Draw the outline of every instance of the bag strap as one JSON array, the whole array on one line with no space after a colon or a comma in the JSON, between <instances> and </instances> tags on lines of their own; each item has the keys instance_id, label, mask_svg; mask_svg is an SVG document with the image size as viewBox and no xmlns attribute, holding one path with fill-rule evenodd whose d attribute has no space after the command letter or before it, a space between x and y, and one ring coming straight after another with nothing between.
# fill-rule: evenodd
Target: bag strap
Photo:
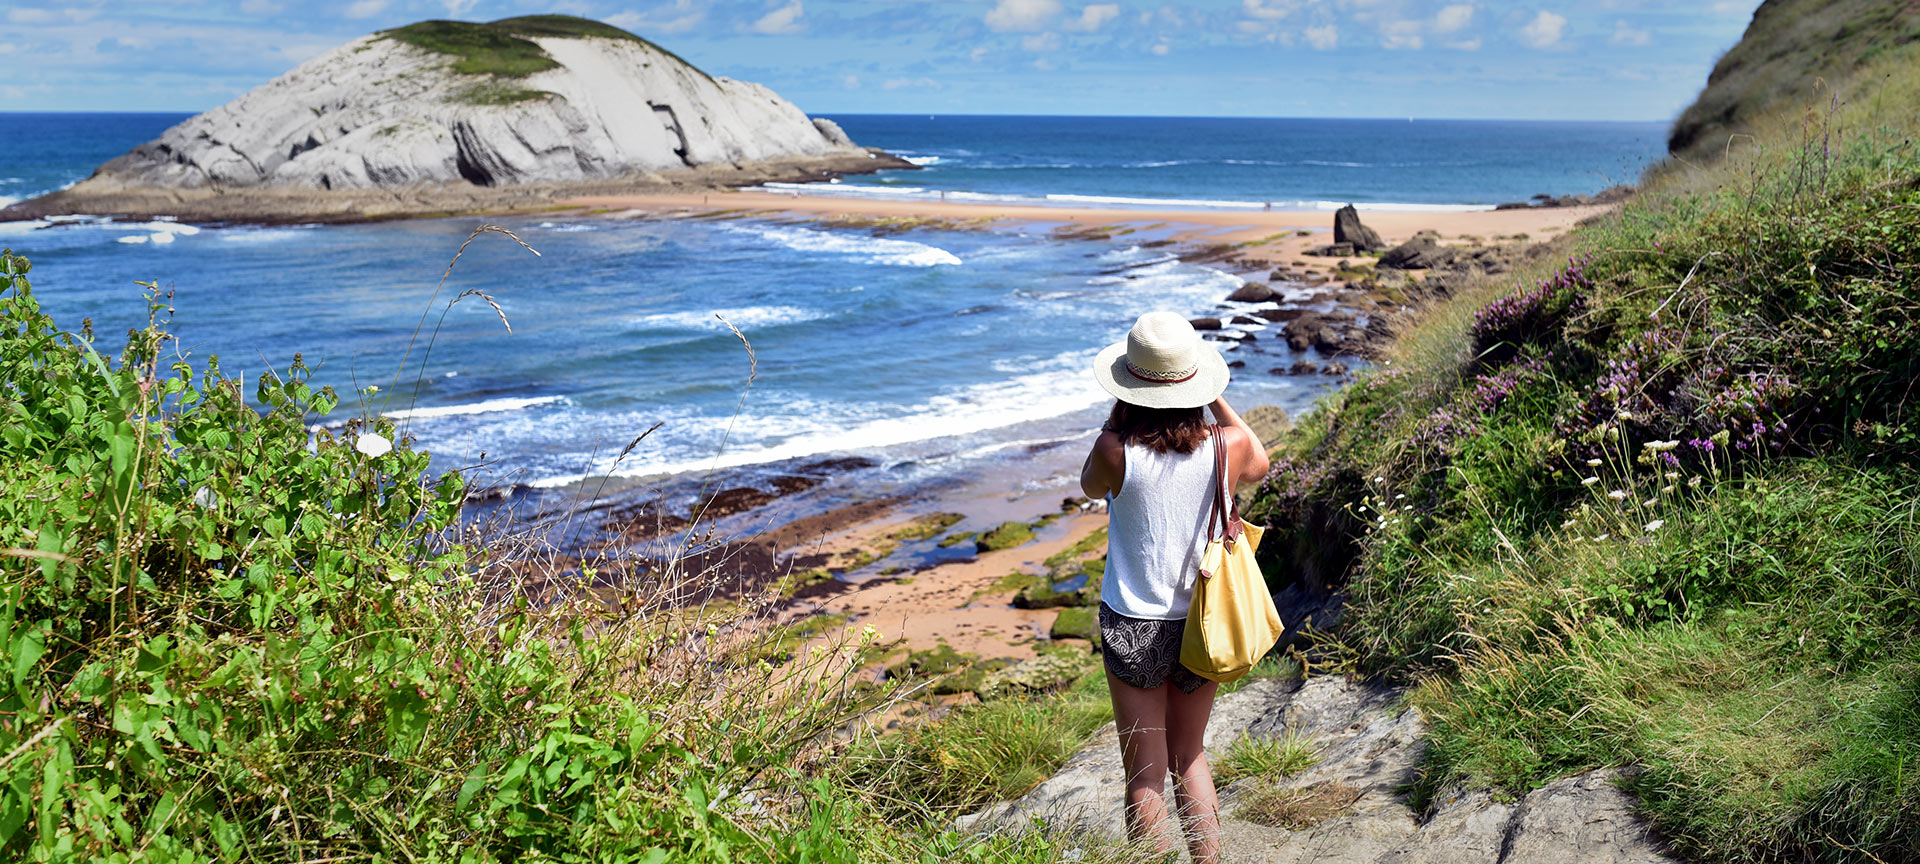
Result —
<instances>
[{"instance_id":1,"label":"bag strap","mask_svg":"<svg viewBox=\"0 0 1920 864\"><path fill-rule=\"evenodd\" d=\"M1210 510L1206 525L1208 542L1224 540L1230 549L1241 536L1241 526L1237 506L1230 493L1230 479L1227 474L1228 465L1222 427L1216 422L1210 429L1214 466L1214 479L1210 496Z\"/></svg>"}]
</instances>

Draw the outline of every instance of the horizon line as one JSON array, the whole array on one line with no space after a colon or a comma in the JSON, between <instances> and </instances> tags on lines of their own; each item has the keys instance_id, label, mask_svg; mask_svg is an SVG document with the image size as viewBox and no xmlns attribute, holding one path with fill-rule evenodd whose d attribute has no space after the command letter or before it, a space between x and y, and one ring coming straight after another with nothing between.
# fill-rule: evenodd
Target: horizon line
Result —
<instances>
[{"instance_id":1,"label":"horizon line","mask_svg":"<svg viewBox=\"0 0 1920 864\"><path fill-rule=\"evenodd\" d=\"M1209 115L1038 113L956 112L890 112L826 110L805 112L810 117L833 116L957 118L1054 118L1109 119L1212 120L1373 120L1399 122L1403 117L1392 115L1363 115L1349 116L1327 115ZM1671 124L1676 118L1660 119L1527 118L1517 117L1424 117L1415 115L1403 118L1408 122L1452 122L1591 123L1630 125ZM27 115L178 114L194 116L213 109L192 110L178 109L165 110L116 108L110 109L0 109L0 115Z\"/></svg>"}]
</instances>

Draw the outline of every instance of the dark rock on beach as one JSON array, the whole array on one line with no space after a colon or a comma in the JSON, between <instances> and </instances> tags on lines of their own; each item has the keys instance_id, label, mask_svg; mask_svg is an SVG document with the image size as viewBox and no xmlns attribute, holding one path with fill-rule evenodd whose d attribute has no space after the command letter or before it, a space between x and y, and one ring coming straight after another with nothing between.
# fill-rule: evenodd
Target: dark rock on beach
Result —
<instances>
[{"instance_id":1,"label":"dark rock on beach","mask_svg":"<svg viewBox=\"0 0 1920 864\"><path fill-rule=\"evenodd\" d=\"M1191 319L1189 322L1194 329L1200 331L1216 331L1221 329L1222 323L1219 318L1209 317Z\"/></svg>"},{"instance_id":2,"label":"dark rock on beach","mask_svg":"<svg viewBox=\"0 0 1920 864\"><path fill-rule=\"evenodd\" d=\"M1421 232L1409 241L1382 254L1377 265L1381 268L1404 269L1433 269L1451 262L1459 253L1455 248L1439 245L1437 235L1430 232Z\"/></svg>"},{"instance_id":3,"label":"dark rock on beach","mask_svg":"<svg viewBox=\"0 0 1920 864\"><path fill-rule=\"evenodd\" d=\"M1304 254L1322 257L1347 257L1356 253L1353 244L1342 242L1335 243L1306 250Z\"/></svg>"},{"instance_id":4,"label":"dark rock on beach","mask_svg":"<svg viewBox=\"0 0 1920 864\"><path fill-rule=\"evenodd\" d=\"M1386 244L1376 232L1362 224L1357 209L1350 203L1335 213L1333 233L1335 245L1347 243L1356 251L1376 251L1386 248Z\"/></svg>"},{"instance_id":5,"label":"dark rock on beach","mask_svg":"<svg viewBox=\"0 0 1920 864\"><path fill-rule=\"evenodd\" d=\"M1231 302L1257 303L1268 302L1276 299L1277 295L1267 284L1256 282L1247 282L1230 294L1226 299Z\"/></svg>"}]
</instances>

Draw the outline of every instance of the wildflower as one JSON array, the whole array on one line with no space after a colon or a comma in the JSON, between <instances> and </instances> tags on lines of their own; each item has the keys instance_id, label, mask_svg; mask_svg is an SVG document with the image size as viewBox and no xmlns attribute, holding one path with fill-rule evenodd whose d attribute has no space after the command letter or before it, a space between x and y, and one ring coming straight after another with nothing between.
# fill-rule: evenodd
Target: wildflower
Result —
<instances>
[{"instance_id":1,"label":"wildflower","mask_svg":"<svg viewBox=\"0 0 1920 864\"><path fill-rule=\"evenodd\" d=\"M872 643L878 641L881 636L880 631L870 625L863 627L860 635L863 643Z\"/></svg>"},{"instance_id":2,"label":"wildflower","mask_svg":"<svg viewBox=\"0 0 1920 864\"><path fill-rule=\"evenodd\" d=\"M1613 490L1608 492L1608 497L1614 500L1624 500L1627 496L1625 492L1621 490Z\"/></svg>"},{"instance_id":3,"label":"wildflower","mask_svg":"<svg viewBox=\"0 0 1920 864\"><path fill-rule=\"evenodd\" d=\"M1571 519L1568 519L1559 526L1563 529L1571 527L1575 524L1575 520Z\"/></svg>"},{"instance_id":4,"label":"wildflower","mask_svg":"<svg viewBox=\"0 0 1920 864\"><path fill-rule=\"evenodd\" d=\"M1675 492L1676 486L1671 484L1662 487L1661 492L1665 494L1671 494Z\"/></svg>"},{"instance_id":5,"label":"wildflower","mask_svg":"<svg viewBox=\"0 0 1920 864\"><path fill-rule=\"evenodd\" d=\"M1645 530L1650 533L1657 531L1664 525L1664 520L1654 520L1646 524Z\"/></svg>"},{"instance_id":6,"label":"wildflower","mask_svg":"<svg viewBox=\"0 0 1920 864\"><path fill-rule=\"evenodd\" d=\"M207 486L201 486L195 492L192 499L194 505L202 509L211 510L217 508L219 501L219 495Z\"/></svg>"},{"instance_id":7,"label":"wildflower","mask_svg":"<svg viewBox=\"0 0 1920 864\"><path fill-rule=\"evenodd\" d=\"M708 637L711 638L717 637L718 631L718 627L716 623L709 623L706 629Z\"/></svg>"},{"instance_id":8,"label":"wildflower","mask_svg":"<svg viewBox=\"0 0 1920 864\"><path fill-rule=\"evenodd\" d=\"M1727 429L1722 429L1713 434L1708 440L1712 443L1724 448L1728 443L1730 439L1730 433Z\"/></svg>"},{"instance_id":9,"label":"wildflower","mask_svg":"<svg viewBox=\"0 0 1920 864\"><path fill-rule=\"evenodd\" d=\"M1656 498L1650 498L1642 502L1642 507L1650 507L1655 505L1658 503Z\"/></svg>"},{"instance_id":10,"label":"wildflower","mask_svg":"<svg viewBox=\"0 0 1920 864\"><path fill-rule=\"evenodd\" d=\"M1602 534L1592 538L1596 541L1603 541L1609 538L1611 534Z\"/></svg>"},{"instance_id":11,"label":"wildflower","mask_svg":"<svg viewBox=\"0 0 1920 864\"><path fill-rule=\"evenodd\" d=\"M1386 482L1384 477L1375 477L1373 481L1377 484L1383 484Z\"/></svg>"},{"instance_id":12,"label":"wildflower","mask_svg":"<svg viewBox=\"0 0 1920 864\"><path fill-rule=\"evenodd\" d=\"M1670 471L1663 474L1664 478L1670 481L1679 479L1680 473Z\"/></svg>"},{"instance_id":13,"label":"wildflower","mask_svg":"<svg viewBox=\"0 0 1920 864\"><path fill-rule=\"evenodd\" d=\"M357 437L355 447L360 453L370 457L377 458L386 454L393 449L391 441L385 437L376 433L362 433Z\"/></svg>"},{"instance_id":14,"label":"wildflower","mask_svg":"<svg viewBox=\"0 0 1920 864\"><path fill-rule=\"evenodd\" d=\"M1406 497L1404 493L1395 495L1395 500L1402 500Z\"/></svg>"},{"instance_id":15,"label":"wildflower","mask_svg":"<svg viewBox=\"0 0 1920 864\"><path fill-rule=\"evenodd\" d=\"M1688 485L1691 489L1699 486L1701 482L1701 478L1698 475L1689 479Z\"/></svg>"},{"instance_id":16,"label":"wildflower","mask_svg":"<svg viewBox=\"0 0 1920 864\"><path fill-rule=\"evenodd\" d=\"M1616 415L1619 420L1631 422L1634 418L1631 412L1621 410Z\"/></svg>"},{"instance_id":17,"label":"wildflower","mask_svg":"<svg viewBox=\"0 0 1920 864\"><path fill-rule=\"evenodd\" d=\"M369 385L365 388L365 392L371 395L379 392L380 388L376 385Z\"/></svg>"},{"instance_id":18,"label":"wildflower","mask_svg":"<svg viewBox=\"0 0 1920 864\"><path fill-rule=\"evenodd\" d=\"M1600 478L1596 476L1584 478L1581 481L1581 485L1586 486L1592 486L1598 483Z\"/></svg>"},{"instance_id":19,"label":"wildflower","mask_svg":"<svg viewBox=\"0 0 1920 864\"><path fill-rule=\"evenodd\" d=\"M1673 440L1657 441L1650 441L1643 445L1645 449L1658 453L1664 453L1678 447L1680 442L1676 439Z\"/></svg>"},{"instance_id":20,"label":"wildflower","mask_svg":"<svg viewBox=\"0 0 1920 864\"><path fill-rule=\"evenodd\" d=\"M1586 460L1586 464L1591 467L1596 467L1602 464L1602 460L1597 458L1593 458Z\"/></svg>"}]
</instances>

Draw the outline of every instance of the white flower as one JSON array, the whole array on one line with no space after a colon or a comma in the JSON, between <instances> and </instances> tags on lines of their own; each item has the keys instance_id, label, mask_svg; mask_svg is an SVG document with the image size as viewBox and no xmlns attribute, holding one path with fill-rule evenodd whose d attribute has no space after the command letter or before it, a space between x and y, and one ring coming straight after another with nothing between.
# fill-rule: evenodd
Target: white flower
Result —
<instances>
[{"instance_id":1,"label":"white flower","mask_svg":"<svg viewBox=\"0 0 1920 864\"><path fill-rule=\"evenodd\" d=\"M1563 522L1560 526L1563 530L1564 529L1574 526L1576 520L1570 519Z\"/></svg>"},{"instance_id":2,"label":"white flower","mask_svg":"<svg viewBox=\"0 0 1920 864\"><path fill-rule=\"evenodd\" d=\"M1671 484L1661 488L1662 493L1671 494L1675 492L1676 487Z\"/></svg>"},{"instance_id":3,"label":"white flower","mask_svg":"<svg viewBox=\"0 0 1920 864\"><path fill-rule=\"evenodd\" d=\"M1600 478L1596 476L1584 478L1581 481L1581 485L1586 486L1592 486L1598 483Z\"/></svg>"},{"instance_id":4,"label":"white flower","mask_svg":"<svg viewBox=\"0 0 1920 864\"><path fill-rule=\"evenodd\" d=\"M1620 490L1615 490L1608 492L1608 497L1615 500L1623 500L1627 497L1625 492Z\"/></svg>"},{"instance_id":5,"label":"white flower","mask_svg":"<svg viewBox=\"0 0 1920 864\"><path fill-rule=\"evenodd\" d=\"M1642 502L1642 506L1649 507L1653 506L1658 503L1656 498L1650 498Z\"/></svg>"},{"instance_id":6,"label":"white flower","mask_svg":"<svg viewBox=\"0 0 1920 864\"><path fill-rule=\"evenodd\" d=\"M877 641L881 635L880 631L870 625L863 627L860 635L862 643L871 643Z\"/></svg>"},{"instance_id":7,"label":"white flower","mask_svg":"<svg viewBox=\"0 0 1920 864\"><path fill-rule=\"evenodd\" d=\"M1593 458L1586 460L1586 464L1591 467L1596 467L1602 464L1602 460L1597 458Z\"/></svg>"},{"instance_id":8,"label":"white flower","mask_svg":"<svg viewBox=\"0 0 1920 864\"><path fill-rule=\"evenodd\" d=\"M1677 472L1670 471L1663 474L1664 478L1670 481L1679 479L1680 474Z\"/></svg>"},{"instance_id":9,"label":"white flower","mask_svg":"<svg viewBox=\"0 0 1920 864\"><path fill-rule=\"evenodd\" d=\"M376 433L362 433L357 437L355 447L359 452L373 458L377 458L386 454L393 449L391 441L385 437Z\"/></svg>"},{"instance_id":10,"label":"white flower","mask_svg":"<svg viewBox=\"0 0 1920 864\"><path fill-rule=\"evenodd\" d=\"M1622 410L1617 413L1617 419L1622 420L1629 421L1633 420L1633 416L1629 411Z\"/></svg>"},{"instance_id":11,"label":"white flower","mask_svg":"<svg viewBox=\"0 0 1920 864\"><path fill-rule=\"evenodd\" d=\"M1650 441L1643 445L1645 449L1655 452L1664 452L1675 449L1681 443L1676 439L1673 440L1657 441Z\"/></svg>"},{"instance_id":12,"label":"white flower","mask_svg":"<svg viewBox=\"0 0 1920 864\"><path fill-rule=\"evenodd\" d=\"M1653 520L1645 525L1645 530L1650 533L1659 530L1664 524L1664 520Z\"/></svg>"},{"instance_id":13,"label":"white flower","mask_svg":"<svg viewBox=\"0 0 1920 864\"><path fill-rule=\"evenodd\" d=\"M1404 493L1396 494L1395 500L1402 500L1406 497Z\"/></svg>"},{"instance_id":14,"label":"white flower","mask_svg":"<svg viewBox=\"0 0 1920 864\"><path fill-rule=\"evenodd\" d=\"M1385 482L1384 477L1375 477L1374 482L1378 484L1384 484Z\"/></svg>"},{"instance_id":15,"label":"white flower","mask_svg":"<svg viewBox=\"0 0 1920 864\"><path fill-rule=\"evenodd\" d=\"M1603 541L1607 539L1611 534L1601 534L1592 539L1596 541Z\"/></svg>"},{"instance_id":16,"label":"white flower","mask_svg":"<svg viewBox=\"0 0 1920 864\"><path fill-rule=\"evenodd\" d=\"M1698 487L1701 482L1701 478L1699 476L1695 476L1689 479L1688 484L1689 487Z\"/></svg>"},{"instance_id":17,"label":"white flower","mask_svg":"<svg viewBox=\"0 0 1920 864\"><path fill-rule=\"evenodd\" d=\"M203 509L211 510L217 508L219 501L219 496L215 491L206 486L201 486L195 492L192 499L194 505Z\"/></svg>"}]
</instances>

